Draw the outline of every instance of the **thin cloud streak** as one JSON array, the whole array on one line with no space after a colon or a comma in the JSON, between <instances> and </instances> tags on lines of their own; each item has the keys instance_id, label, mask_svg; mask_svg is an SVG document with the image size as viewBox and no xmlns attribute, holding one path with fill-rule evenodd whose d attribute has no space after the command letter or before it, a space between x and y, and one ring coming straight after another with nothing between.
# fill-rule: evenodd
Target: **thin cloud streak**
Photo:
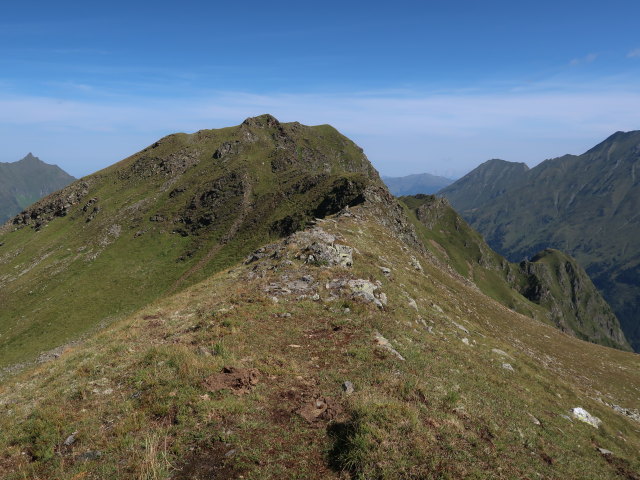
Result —
<instances>
[{"instance_id":1,"label":"thin cloud streak","mask_svg":"<svg viewBox=\"0 0 640 480\"><path fill-rule=\"evenodd\" d=\"M205 128L217 128L240 123L244 118L268 112L283 121L298 121L309 125L329 123L361 144L376 166L385 174L404 174L424 171L459 176L486 159L499 156L532 164L548 157L585 150L615 131L639 129L637 113L640 109L640 92L630 89L585 92L527 92L496 94L459 94L423 95L406 92L380 92L373 95L354 94L350 95L286 94L261 95L242 92L217 92L201 98L181 99L115 98L107 102L96 99L70 101L47 97L23 96L0 96L0 125L20 128L39 138L42 159L70 165L72 173L85 174L114 162L129 154L136 138L150 143L158 137L177 131L193 132ZM11 147L6 152L36 149L31 144L17 145L20 140L0 133L0 141ZM65 157L59 145L74 141L76 158ZM97 155L95 145L101 138L106 140ZM92 160L79 166L79 158ZM60 157L49 156L54 149Z\"/></svg>"}]
</instances>

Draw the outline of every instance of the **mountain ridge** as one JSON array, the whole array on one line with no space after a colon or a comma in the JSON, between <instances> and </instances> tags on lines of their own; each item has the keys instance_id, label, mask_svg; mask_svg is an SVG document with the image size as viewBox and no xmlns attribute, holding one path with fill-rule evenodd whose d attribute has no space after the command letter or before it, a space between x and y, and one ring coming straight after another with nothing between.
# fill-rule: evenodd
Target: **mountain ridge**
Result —
<instances>
[{"instance_id":1,"label":"mountain ridge","mask_svg":"<svg viewBox=\"0 0 640 480\"><path fill-rule=\"evenodd\" d=\"M640 286L634 273L640 266L640 251L636 248L634 239L640 234L640 221L636 215L640 204L640 189L636 172L640 166L640 131L616 133L581 155L569 155L547 160L533 168L511 185L496 181L494 197L479 196L480 184L474 180L473 172L455 184L440 191L475 229L481 232L492 247L513 261L519 261L549 247L568 252L585 268L618 317L625 333L635 350L640 349ZM491 184L491 176L486 181Z\"/></svg>"},{"instance_id":2,"label":"mountain ridge","mask_svg":"<svg viewBox=\"0 0 640 480\"><path fill-rule=\"evenodd\" d=\"M382 180L394 196L421 194L429 194L434 193L454 182L454 180L445 177L433 175L428 173L414 174L400 177L382 176Z\"/></svg>"},{"instance_id":3,"label":"mountain ridge","mask_svg":"<svg viewBox=\"0 0 640 480\"><path fill-rule=\"evenodd\" d=\"M429 195L401 196L400 201L408 207L412 218L427 228L417 227L424 239L425 246L444 262L453 266L456 272L477 285L483 293L519 313L556 326L560 330L585 340L625 350L631 349L622 331L618 320L609 306L595 288L587 274L573 258L557 250L547 249L520 263L510 263L486 244L483 238L468 225L451 207L445 198ZM539 311L525 301L541 306L543 310Z\"/></svg>"}]
</instances>

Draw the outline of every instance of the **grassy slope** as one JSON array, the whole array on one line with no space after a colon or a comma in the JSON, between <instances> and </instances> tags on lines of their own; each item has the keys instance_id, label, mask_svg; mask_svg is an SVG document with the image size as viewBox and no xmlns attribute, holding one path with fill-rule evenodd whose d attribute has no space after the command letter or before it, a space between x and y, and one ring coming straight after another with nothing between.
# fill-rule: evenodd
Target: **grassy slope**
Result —
<instances>
[{"instance_id":1,"label":"grassy slope","mask_svg":"<svg viewBox=\"0 0 640 480\"><path fill-rule=\"evenodd\" d=\"M571 258L556 250L545 251L526 267L531 271L526 273L521 265L512 264L489 247L481 236L466 223L449 205L444 199L423 195L401 197L400 201L407 207L407 215L412 221L423 242L430 252L444 263L452 266L456 272L473 282L482 292L517 312L557 326L589 341L626 350L630 349L611 310L600 296L586 274ZM531 277L549 293L534 302L520 294L527 289L531 273L536 277Z\"/></svg>"},{"instance_id":2,"label":"grassy slope","mask_svg":"<svg viewBox=\"0 0 640 480\"><path fill-rule=\"evenodd\" d=\"M41 351L53 348L89 331L100 323L123 317L163 294L176 291L236 262L257 246L284 233L272 227L285 218L289 229L299 228L320 209L332 209L323 203L331 190L350 188L355 192L366 183L380 181L360 149L330 126L306 127L296 123L279 125L271 116L252 118L239 127L171 135L142 151L73 185L67 190L39 202L34 208L39 208L67 195L84 182L89 190L63 217L57 217L38 229L27 227L0 230L0 367L34 358ZM214 153L227 143L231 146L231 152L216 159ZM202 219L207 225L189 226L179 220L188 216L196 223ZM100 209L91 221L87 221L96 207ZM343 190L340 199L353 199ZM213 211L216 218L205 219ZM159 215L164 221L151 221Z\"/></svg>"},{"instance_id":3,"label":"grassy slope","mask_svg":"<svg viewBox=\"0 0 640 480\"><path fill-rule=\"evenodd\" d=\"M357 247L352 268L314 266L297 259L301 245L289 241L275 258L228 269L182 292L150 305L62 355L59 359L23 373L0 386L0 476L9 480L20 478L239 478L412 478L639 478L640 425L618 414L602 402L640 408L640 356L576 340L551 327L511 311L402 243L361 206L346 215L320 223L322 229L342 236L337 242ZM362 278L379 282L389 301L384 311L342 295L332 299L324 284L336 278ZM249 394L239 396L228 390L208 391L202 382L225 365L258 369L259 381ZM265 289L269 284L299 279L306 274L314 278L307 298L284 294L275 303ZM309 423L297 412L321 398L332 405L332 418ZM604 421L600 429L560 416L579 405ZM373 344L375 330L385 336L406 359L402 361ZM347 397L339 385L349 379L355 386L355 392ZM71 432L77 432L73 445L62 445ZM424 267L421 273L414 268L411 257L416 257ZM614 456L604 457L595 447L610 449ZM379 266L391 268L391 276L384 276ZM502 363L511 363L514 373L501 367ZM416 300L417 311L409 305L409 297ZM491 351L502 349L509 357ZM311 300L316 291L322 300Z\"/></svg>"}]
</instances>

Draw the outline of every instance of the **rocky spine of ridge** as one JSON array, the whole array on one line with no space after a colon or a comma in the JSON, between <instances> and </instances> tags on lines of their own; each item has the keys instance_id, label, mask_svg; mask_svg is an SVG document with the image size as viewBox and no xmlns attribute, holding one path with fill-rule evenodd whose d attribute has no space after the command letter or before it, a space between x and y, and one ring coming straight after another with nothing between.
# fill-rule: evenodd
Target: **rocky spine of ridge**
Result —
<instances>
[{"instance_id":1,"label":"rocky spine of ridge","mask_svg":"<svg viewBox=\"0 0 640 480\"><path fill-rule=\"evenodd\" d=\"M419 222L426 227L425 244L437 246L437 250L444 252L446 261L457 267L458 273L475 283L484 292L519 312L547 321L567 333L589 341L625 350L630 348L616 316L591 281L588 275L573 258L557 250L546 250L521 263L511 263L492 249L453 209L445 198L428 195L400 197L409 207ZM526 299L545 309L542 318L539 312L533 311L507 293L509 289L519 293ZM440 238L433 237L433 232L440 232Z\"/></svg>"}]
</instances>

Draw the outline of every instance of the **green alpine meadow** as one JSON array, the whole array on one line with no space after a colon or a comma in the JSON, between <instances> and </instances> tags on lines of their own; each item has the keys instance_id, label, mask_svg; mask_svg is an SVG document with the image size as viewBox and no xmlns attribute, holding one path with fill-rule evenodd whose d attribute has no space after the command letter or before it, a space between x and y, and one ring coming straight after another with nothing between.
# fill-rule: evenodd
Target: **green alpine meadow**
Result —
<instances>
[{"instance_id":1,"label":"green alpine meadow","mask_svg":"<svg viewBox=\"0 0 640 480\"><path fill-rule=\"evenodd\" d=\"M169 135L124 160L49 195L12 217L0 230L0 477L4 479L457 479L461 478L640 479L640 357L632 351L618 320L579 262L562 251L545 247L529 259L513 263L497 253L444 199L434 195L392 196L360 147L332 127L282 123L267 113L227 128Z\"/></svg>"}]
</instances>

